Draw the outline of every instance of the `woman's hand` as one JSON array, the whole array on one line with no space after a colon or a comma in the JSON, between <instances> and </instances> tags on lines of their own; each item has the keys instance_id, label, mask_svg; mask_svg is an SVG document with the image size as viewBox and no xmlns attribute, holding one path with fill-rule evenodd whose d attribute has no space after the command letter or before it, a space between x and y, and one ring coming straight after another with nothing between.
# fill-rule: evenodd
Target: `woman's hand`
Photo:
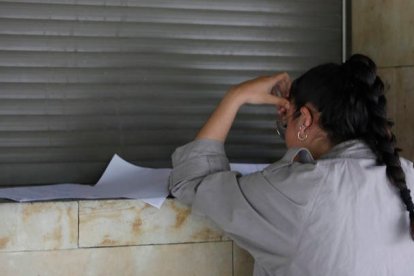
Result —
<instances>
[{"instance_id":1,"label":"woman's hand","mask_svg":"<svg viewBox=\"0 0 414 276\"><path fill-rule=\"evenodd\" d=\"M280 74L268 77L261 77L244 82L231 88L224 98L222 100L201 130L199 132L196 139L211 139L224 142L232 125L238 111L243 104L270 104L278 106L278 113L285 113L289 106L289 101L284 97L277 96L271 93L273 88L277 87L282 96L287 96L289 91L291 82L287 73Z\"/></svg>"},{"instance_id":2,"label":"woman's hand","mask_svg":"<svg viewBox=\"0 0 414 276\"><path fill-rule=\"evenodd\" d=\"M288 73L283 73L275 75L259 77L242 83L237 85L230 89L226 97L230 97L237 101L242 105L247 103L248 104L270 104L278 106L280 108L289 109L289 101L286 99L289 93L291 82ZM280 93L283 97L278 96L272 93L272 91L276 86Z\"/></svg>"}]
</instances>

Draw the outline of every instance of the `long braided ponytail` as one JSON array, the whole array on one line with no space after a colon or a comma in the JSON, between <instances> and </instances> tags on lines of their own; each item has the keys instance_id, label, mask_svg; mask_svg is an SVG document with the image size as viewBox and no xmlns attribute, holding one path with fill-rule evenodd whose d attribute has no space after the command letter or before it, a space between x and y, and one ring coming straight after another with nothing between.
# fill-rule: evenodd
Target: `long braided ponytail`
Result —
<instances>
[{"instance_id":1,"label":"long braided ponytail","mask_svg":"<svg viewBox=\"0 0 414 276\"><path fill-rule=\"evenodd\" d=\"M372 60L362 55L353 55L343 66L347 69L352 71L354 77L363 84L365 82L367 85L366 94L366 103L369 121L368 127L363 139L370 147L377 157L377 163L380 165L386 165L386 173L389 179L394 186L399 189L400 195L402 200L405 205L410 217L410 231L412 239L414 240L414 205L410 194L410 190L407 188L405 174L401 167L399 153L400 149L396 147L396 136L390 131L394 123L387 118L386 107L387 100L384 95L384 87L383 83L376 73L376 65Z\"/></svg>"},{"instance_id":2,"label":"long braided ponytail","mask_svg":"<svg viewBox=\"0 0 414 276\"><path fill-rule=\"evenodd\" d=\"M321 112L320 125L328 134L330 139L333 143L339 143L347 140L358 139L365 141L377 157L377 164L386 166L386 174L391 183L399 190L401 198L409 213L410 223L410 234L414 241L414 206L409 189L407 188L405 174L401 166L399 150L396 146L396 136L390 131L393 124L387 117L386 108L387 102L384 93L384 87L383 83L376 73L376 65L372 60L365 56L357 54L350 57L345 63L340 65L331 63L318 66L310 70L292 83L290 95L295 103L297 110L307 103L311 103Z\"/></svg>"}]
</instances>

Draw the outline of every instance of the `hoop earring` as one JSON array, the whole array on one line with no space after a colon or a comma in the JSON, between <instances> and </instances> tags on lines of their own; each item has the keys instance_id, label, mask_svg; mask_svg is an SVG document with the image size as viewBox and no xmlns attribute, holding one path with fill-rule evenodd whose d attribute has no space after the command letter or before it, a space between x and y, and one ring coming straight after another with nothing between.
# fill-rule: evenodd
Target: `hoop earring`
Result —
<instances>
[{"instance_id":1,"label":"hoop earring","mask_svg":"<svg viewBox=\"0 0 414 276\"><path fill-rule=\"evenodd\" d=\"M303 134L302 136L300 131L298 131L297 136L298 140L302 142L306 140L308 137L308 136L305 132L304 135Z\"/></svg>"}]
</instances>

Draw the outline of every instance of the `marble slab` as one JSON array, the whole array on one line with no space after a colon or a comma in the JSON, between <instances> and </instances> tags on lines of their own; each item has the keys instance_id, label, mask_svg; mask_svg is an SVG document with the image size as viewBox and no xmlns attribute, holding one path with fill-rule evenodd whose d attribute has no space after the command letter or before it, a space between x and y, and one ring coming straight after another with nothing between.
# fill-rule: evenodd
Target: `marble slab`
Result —
<instances>
[{"instance_id":1,"label":"marble slab","mask_svg":"<svg viewBox=\"0 0 414 276\"><path fill-rule=\"evenodd\" d=\"M222 241L227 239L220 230L217 229L211 221L206 218L191 214L191 209L181 204L177 200L168 199L163 205L161 209L154 208L140 200L116 200L94 201L83 201L79 202L79 247L96 247L130 245L159 244L216 241Z\"/></svg>"},{"instance_id":2,"label":"marble slab","mask_svg":"<svg viewBox=\"0 0 414 276\"><path fill-rule=\"evenodd\" d=\"M212 276L232 276L232 241L220 242L185 244L117 247L81 249L75 250L42 251L36 252L0 252L0 276L28 276L32 275L53 276L57 275L62 276L87 275L111 276L118 275L127 276L131 275L150 276L158 275L179 276Z\"/></svg>"},{"instance_id":3,"label":"marble slab","mask_svg":"<svg viewBox=\"0 0 414 276\"><path fill-rule=\"evenodd\" d=\"M44 202L40 203L0 203L0 251L40 250L63 249L76 248L78 240L78 202Z\"/></svg>"}]
</instances>

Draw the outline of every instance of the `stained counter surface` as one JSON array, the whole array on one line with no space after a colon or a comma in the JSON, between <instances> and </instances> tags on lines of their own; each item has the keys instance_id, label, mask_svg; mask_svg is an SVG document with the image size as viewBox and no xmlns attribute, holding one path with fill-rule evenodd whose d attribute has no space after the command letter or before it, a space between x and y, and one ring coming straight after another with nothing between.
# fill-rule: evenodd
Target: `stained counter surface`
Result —
<instances>
[{"instance_id":1,"label":"stained counter surface","mask_svg":"<svg viewBox=\"0 0 414 276\"><path fill-rule=\"evenodd\" d=\"M168 199L159 210L140 200L99 200L23 203L0 203L0 275L145 275L195 275L231 275L252 275L253 261L249 254L230 241L209 219L191 214L191 209L172 199Z\"/></svg>"}]
</instances>

